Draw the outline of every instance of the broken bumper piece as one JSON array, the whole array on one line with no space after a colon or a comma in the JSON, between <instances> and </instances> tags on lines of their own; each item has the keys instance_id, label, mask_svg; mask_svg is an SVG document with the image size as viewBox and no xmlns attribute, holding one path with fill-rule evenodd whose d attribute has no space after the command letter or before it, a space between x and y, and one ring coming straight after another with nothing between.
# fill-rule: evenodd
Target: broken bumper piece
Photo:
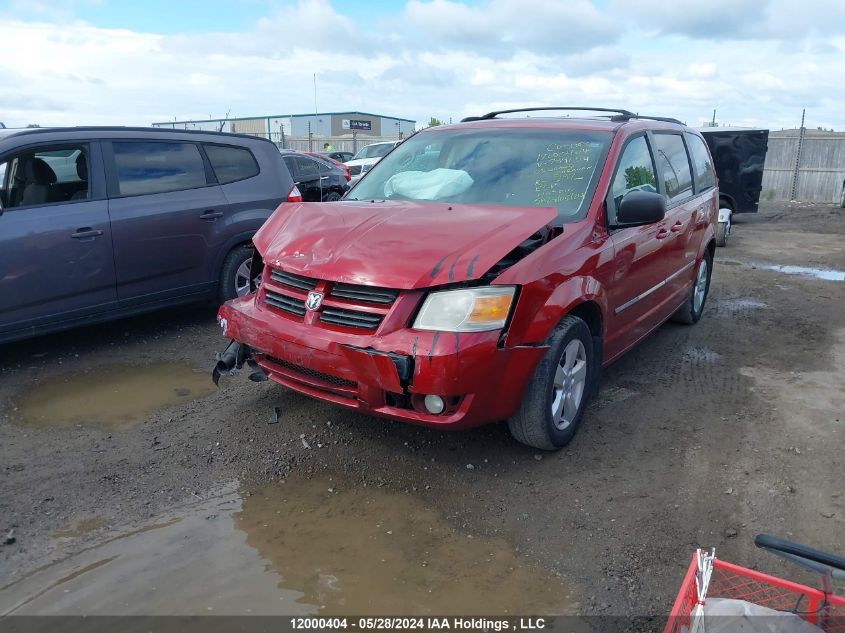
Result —
<instances>
[{"instance_id":1,"label":"broken bumper piece","mask_svg":"<svg viewBox=\"0 0 845 633\"><path fill-rule=\"evenodd\" d=\"M242 359L254 364L272 381L310 396L364 412L422 425L454 429L471 427L507 418L518 408L524 388L546 348L541 346L503 348L500 344L500 332L452 333L424 331L404 328L364 333L353 332L346 328L329 328L290 319L248 296L225 304L219 309L218 320L225 336L248 352ZM426 404L426 396L434 396L443 403L435 414ZM224 372L232 355L230 351L219 372Z\"/></svg>"}]
</instances>

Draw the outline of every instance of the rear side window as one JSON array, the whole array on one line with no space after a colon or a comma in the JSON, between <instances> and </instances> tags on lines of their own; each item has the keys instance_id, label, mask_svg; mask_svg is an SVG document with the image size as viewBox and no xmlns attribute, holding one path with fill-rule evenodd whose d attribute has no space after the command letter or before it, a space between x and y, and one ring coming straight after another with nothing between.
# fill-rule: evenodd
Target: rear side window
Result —
<instances>
[{"instance_id":1,"label":"rear side window","mask_svg":"<svg viewBox=\"0 0 845 633\"><path fill-rule=\"evenodd\" d=\"M716 185L712 161L704 141L696 135L687 133L685 136L692 160L697 193L703 191Z\"/></svg>"},{"instance_id":2,"label":"rear side window","mask_svg":"<svg viewBox=\"0 0 845 633\"><path fill-rule=\"evenodd\" d=\"M692 175L687 154L682 137L676 134L655 134L655 155L658 171L662 173L665 186L665 193L670 204L685 199L693 194Z\"/></svg>"},{"instance_id":3,"label":"rear side window","mask_svg":"<svg viewBox=\"0 0 845 633\"><path fill-rule=\"evenodd\" d=\"M126 196L169 192L200 187L207 185L204 163L198 147L194 143L162 142L123 141L112 143L120 195Z\"/></svg>"},{"instance_id":4,"label":"rear side window","mask_svg":"<svg viewBox=\"0 0 845 633\"><path fill-rule=\"evenodd\" d=\"M298 173L300 180L304 181L313 180L319 178L321 166L317 161L308 158L297 156L294 159L296 164ZM322 171L326 171L328 168L323 167Z\"/></svg>"},{"instance_id":5,"label":"rear side window","mask_svg":"<svg viewBox=\"0 0 845 633\"><path fill-rule=\"evenodd\" d=\"M214 145L203 145L219 184L225 184L253 177L259 174L259 167L252 153L246 149L232 146Z\"/></svg>"}]
</instances>

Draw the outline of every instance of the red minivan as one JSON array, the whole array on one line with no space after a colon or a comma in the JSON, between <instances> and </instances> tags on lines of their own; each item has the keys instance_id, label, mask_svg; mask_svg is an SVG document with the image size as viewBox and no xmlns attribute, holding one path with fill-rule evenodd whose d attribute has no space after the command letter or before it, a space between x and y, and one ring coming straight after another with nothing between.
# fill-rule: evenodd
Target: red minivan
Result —
<instances>
[{"instance_id":1,"label":"red minivan","mask_svg":"<svg viewBox=\"0 0 845 633\"><path fill-rule=\"evenodd\" d=\"M535 448L553 450L566 445L576 433L589 398L596 391L602 369L670 318L692 324L701 317L708 291L713 259L718 193L710 154L700 134L673 119L639 116L623 110L605 110L597 117L503 117L548 107L494 113L418 132L391 151L340 202L329 204L283 203L254 237L256 253L252 271L262 270L252 293L222 305L217 320L231 342L215 368L215 377L248 361L252 380L270 380L310 396L372 414L443 429L460 429L507 419L514 438Z\"/></svg>"}]
</instances>

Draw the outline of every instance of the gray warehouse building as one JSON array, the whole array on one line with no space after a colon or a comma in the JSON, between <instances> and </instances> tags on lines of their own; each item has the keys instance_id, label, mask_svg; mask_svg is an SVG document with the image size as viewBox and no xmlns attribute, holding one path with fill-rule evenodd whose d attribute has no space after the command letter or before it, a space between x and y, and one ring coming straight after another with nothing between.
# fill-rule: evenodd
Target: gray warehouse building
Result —
<instances>
[{"instance_id":1,"label":"gray warehouse building","mask_svg":"<svg viewBox=\"0 0 845 633\"><path fill-rule=\"evenodd\" d=\"M179 129L214 130L262 136L275 142L281 147L303 151L316 151L322 149L323 143L328 142L338 149L356 151L359 146L384 140L394 140L406 137L414 132L416 122L412 120L362 112L326 112L324 113L277 115L235 118L157 122L152 126Z\"/></svg>"}]
</instances>

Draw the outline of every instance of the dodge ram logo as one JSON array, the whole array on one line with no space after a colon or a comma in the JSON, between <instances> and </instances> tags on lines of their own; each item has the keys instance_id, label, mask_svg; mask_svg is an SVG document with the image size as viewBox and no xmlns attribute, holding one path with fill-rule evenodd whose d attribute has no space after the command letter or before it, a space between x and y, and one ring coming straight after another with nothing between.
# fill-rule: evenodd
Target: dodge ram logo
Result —
<instances>
[{"instance_id":1,"label":"dodge ram logo","mask_svg":"<svg viewBox=\"0 0 845 633\"><path fill-rule=\"evenodd\" d=\"M322 302L323 298L323 293L313 291L308 293L307 298L305 304L308 310L314 311L318 310Z\"/></svg>"}]
</instances>

